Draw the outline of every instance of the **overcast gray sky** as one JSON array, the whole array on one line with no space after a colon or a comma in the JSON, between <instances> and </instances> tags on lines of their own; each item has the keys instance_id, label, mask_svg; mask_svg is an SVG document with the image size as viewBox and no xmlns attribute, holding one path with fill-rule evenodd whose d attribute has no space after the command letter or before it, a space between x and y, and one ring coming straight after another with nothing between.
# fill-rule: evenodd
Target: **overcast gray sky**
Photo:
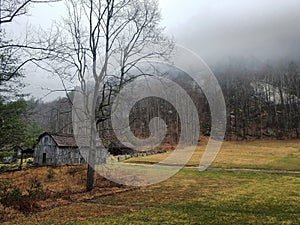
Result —
<instances>
[{"instance_id":1,"label":"overcast gray sky","mask_svg":"<svg viewBox=\"0 0 300 225\"><path fill-rule=\"evenodd\" d=\"M187 47L193 50L208 61L220 60L226 57L234 55L251 56L260 59L277 59L295 56L299 54L300 46L300 0L198 0L188 0L182 1L162 0L161 3L164 21L168 28L167 30L172 33L177 41Z\"/></svg>"},{"instance_id":2,"label":"overcast gray sky","mask_svg":"<svg viewBox=\"0 0 300 225\"><path fill-rule=\"evenodd\" d=\"M160 0L160 4L162 15L162 23L166 28L166 32L173 37L180 44L194 51L206 61L209 65L214 62L233 56L253 57L260 60L271 59L291 58L299 55L300 49L300 0L192 0ZM49 5L41 5L37 6L31 10L31 17L19 19L10 28L17 36L22 31L27 24L33 24L34 26L49 27L54 19L59 19L64 10L60 3ZM32 91L35 96L40 96L41 92L40 87L45 86L45 82L51 88L57 88L57 80L51 80L49 76L43 76L31 67L30 76L25 80L31 85L25 90Z\"/></svg>"}]
</instances>

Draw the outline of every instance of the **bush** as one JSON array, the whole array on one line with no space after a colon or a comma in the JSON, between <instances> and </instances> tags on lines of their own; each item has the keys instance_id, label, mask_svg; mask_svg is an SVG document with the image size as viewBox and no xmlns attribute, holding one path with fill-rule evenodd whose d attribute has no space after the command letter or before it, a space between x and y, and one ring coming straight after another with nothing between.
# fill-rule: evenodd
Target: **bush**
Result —
<instances>
[{"instance_id":1,"label":"bush","mask_svg":"<svg viewBox=\"0 0 300 225\"><path fill-rule=\"evenodd\" d=\"M31 180L29 189L27 189L28 195L28 196L32 198L36 198L40 196L43 192L43 189L40 181L35 177L35 178Z\"/></svg>"},{"instance_id":2,"label":"bush","mask_svg":"<svg viewBox=\"0 0 300 225\"><path fill-rule=\"evenodd\" d=\"M4 179L0 181L0 203L5 207L16 206L22 196L22 194L21 190L17 187L13 185L9 182L9 180Z\"/></svg>"},{"instance_id":3,"label":"bush","mask_svg":"<svg viewBox=\"0 0 300 225\"><path fill-rule=\"evenodd\" d=\"M8 180L4 179L0 181L0 203L3 207L2 214L6 212L4 211L9 208L13 209L18 210L24 213L28 213L36 211L39 207L36 201L47 197L44 192L40 181L36 178L35 178L31 180L29 188L27 190L27 194L22 195L22 191L17 187L11 184L12 183Z\"/></svg>"},{"instance_id":4,"label":"bush","mask_svg":"<svg viewBox=\"0 0 300 225\"><path fill-rule=\"evenodd\" d=\"M48 169L47 178L49 181L53 179L55 174L52 168L50 168Z\"/></svg>"}]
</instances>

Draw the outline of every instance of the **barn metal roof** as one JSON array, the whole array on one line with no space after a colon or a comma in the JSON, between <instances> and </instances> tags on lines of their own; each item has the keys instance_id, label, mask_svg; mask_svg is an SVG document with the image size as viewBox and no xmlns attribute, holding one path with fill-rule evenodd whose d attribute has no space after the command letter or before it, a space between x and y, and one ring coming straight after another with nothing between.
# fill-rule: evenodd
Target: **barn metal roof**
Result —
<instances>
[{"instance_id":1,"label":"barn metal roof","mask_svg":"<svg viewBox=\"0 0 300 225\"><path fill-rule=\"evenodd\" d=\"M62 135L58 134L51 134L50 136L52 137L59 147L72 147L76 148L77 146L76 140L75 140L74 136L70 135L60 134Z\"/></svg>"},{"instance_id":2,"label":"barn metal roof","mask_svg":"<svg viewBox=\"0 0 300 225\"><path fill-rule=\"evenodd\" d=\"M53 139L58 146L61 147L66 147L77 148L78 146L75 137L71 134L55 134L47 132L45 132L39 136L39 141L43 136L48 135L53 138ZM102 146L102 145L99 140L97 143L97 146ZM86 142L82 142L82 140L78 139L83 143L87 143Z\"/></svg>"},{"instance_id":3,"label":"barn metal roof","mask_svg":"<svg viewBox=\"0 0 300 225\"><path fill-rule=\"evenodd\" d=\"M76 141L73 135L69 134L54 134L49 132L45 132L41 134L38 139L39 140L45 136L47 135L51 137L59 147L69 147L76 148L78 147L76 143Z\"/></svg>"}]
</instances>

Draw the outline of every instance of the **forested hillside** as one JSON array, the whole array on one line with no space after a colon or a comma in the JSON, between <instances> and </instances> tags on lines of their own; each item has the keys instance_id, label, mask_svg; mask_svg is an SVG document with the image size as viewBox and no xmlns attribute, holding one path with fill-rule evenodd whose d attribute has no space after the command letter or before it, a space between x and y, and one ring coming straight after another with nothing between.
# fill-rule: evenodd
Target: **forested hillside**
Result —
<instances>
[{"instance_id":1,"label":"forested hillside","mask_svg":"<svg viewBox=\"0 0 300 225\"><path fill-rule=\"evenodd\" d=\"M213 69L221 87L223 92L227 108L227 125L226 140L243 140L263 138L274 138L278 139L287 138L300 138L300 77L298 64L294 62L283 62L271 65L260 63L255 63L255 66L245 59L238 62L224 63L214 67ZM136 136L143 138L149 136L149 123L152 118L159 117L165 121L167 126L167 135L165 139L165 143L173 144L177 143L180 134L180 130L185 128L180 126L180 119L174 107L169 103L162 99L150 97L137 103L131 111L130 117L131 123L131 129ZM36 102L34 118L37 123L45 130L57 133L72 133L72 107L68 98L62 98L55 101L46 103L40 102ZM209 106L204 95L199 87L184 73L170 69L166 76L178 83L186 90L193 100L198 110L200 119L201 131L203 135L209 135L210 131L210 115ZM100 131L106 130L102 137L112 137L113 133L106 128L110 126L110 119L106 119L97 125Z\"/></svg>"}]
</instances>

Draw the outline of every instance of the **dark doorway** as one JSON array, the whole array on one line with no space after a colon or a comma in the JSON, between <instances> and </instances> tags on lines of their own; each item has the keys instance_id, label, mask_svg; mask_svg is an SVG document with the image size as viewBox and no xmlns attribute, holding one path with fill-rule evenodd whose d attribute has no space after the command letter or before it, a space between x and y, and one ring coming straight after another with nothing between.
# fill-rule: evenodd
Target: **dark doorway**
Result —
<instances>
[{"instance_id":1,"label":"dark doorway","mask_svg":"<svg viewBox=\"0 0 300 225\"><path fill-rule=\"evenodd\" d=\"M42 162L43 164L46 163L46 153L43 153L43 157Z\"/></svg>"}]
</instances>

